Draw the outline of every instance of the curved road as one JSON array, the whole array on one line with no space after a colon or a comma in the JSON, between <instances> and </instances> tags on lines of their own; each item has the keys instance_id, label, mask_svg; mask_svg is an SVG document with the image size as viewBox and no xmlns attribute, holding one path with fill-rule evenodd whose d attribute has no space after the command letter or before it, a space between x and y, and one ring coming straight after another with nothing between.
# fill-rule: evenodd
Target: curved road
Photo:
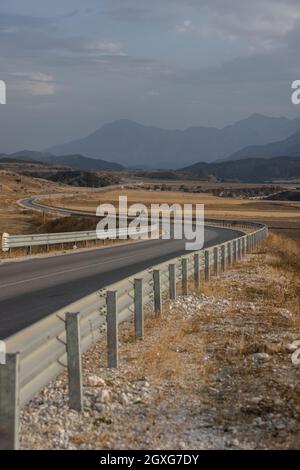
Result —
<instances>
[{"instance_id":1,"label":"curved road","mask_svg":"<svg viewBox=\"0 0 300 470\"><path fill-rule=\"evenodd\" d=\"M5 262L0 265L0 339L3 339L65 306L97 290L159 263L186 253L183 240L150 240L107 248L87 250L58 256L20 261ZM213 227L205 227L205 247L224 242L238 236L241 232L223 228ZM30 197L30 202L36 203Z\"/></svg>"}]
</instances>

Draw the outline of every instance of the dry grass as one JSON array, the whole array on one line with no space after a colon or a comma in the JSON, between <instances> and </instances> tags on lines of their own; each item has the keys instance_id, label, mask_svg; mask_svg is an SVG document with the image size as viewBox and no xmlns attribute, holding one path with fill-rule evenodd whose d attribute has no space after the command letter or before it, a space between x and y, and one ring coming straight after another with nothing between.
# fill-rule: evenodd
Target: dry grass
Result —
<instances>
[{"instance_id":1,"label":"dry grass","mask_svg":"<svg viewBox=\"0 0 300 470\"><path fill-rule=\"evenodd\" d=\"M277 267L278 269L282 269L288 272L295 272L295 274L299 276L300 272L300 245L293 240L287 237L271 233L268 239L268 241L264 246L267 254L274 257L273 266Z\"/></svg>"},{"instance_id":2,"label":"dry grass","mask_svg":"<svg viewBox=\"0 0 300 470\"><path fill-rule=\"evenodd\" d=\"M59 206L70 207L76 209L85 209L95 212L97 206L102 203L111 203L117 206L119 196L127 196L129 204L137 202L145 204L148 208L153 203L164 203L171 204L175 203L186 204L192 204L201 203L205 204L207 216L217 216L224 215L224 217L233 215L236 217L252 217L264 218L276 216L278 218L295 218L300 222L300 216L299 212L300 204L296 202L274 201L249 200L230 198L221 198L208 193L184 193L176 191L152 191L140 189L113 189L109 189L100 193L92 193L87 197L69 198L71 197L55 197L51 199Z\"/></svg>"},{"instance_id":3,"label":"dry grass","mask_svg":"<svg viewBox=\"0 0 300 470\"><path fill-rule=\"evenodd\" d=\"M13 234L17 234L31 231L33 211L22 210L16 202L20 199L40 194L48 194L74 192L74 188L62 184L56 183L41 179L32 178L9 171L0 170L0 233L7 232Z\"/></svg>"},{"instance_id":4,"label":"dry grass","mask_svg":"<svg viewBox=\"0 0 300 470\"><path fill-rule=\"evenodd\" d=\"M234 430L242 447L250 445L256 448L300 448L300 428L296 421L300 415L299 382L299 369L293 366L285 349L288 342L299 338L300 316L299 288L300 280L298 276L300 265L298 244L273 234L257 253L224 275L223 283L213 277L211 283L202 286L202 290L209 298L230 300L219 310L209 306L193 313L190 318L186 318L181 308L176 311L164 311L162 320L152 319L148 320L147 333L153 337L139 358L139 365L153 383L171 383L180 404L184 392L190 401L200 394L202 412L210 408L215 409L215 424L227 432ZM258 365L253 362L252 355L263 352L269 354L270 361L265 364ZM253 423L258 416L264 423L257 428ZM290 317L280 314L288 309Z\"/></svg>"},{"instance_id":5,"label":"dry grass","mask_svg":"<svg viewBox=\"0 0 300 470\"><path fill-rule=\"evenodd\" d=\"M206 217L243 219L261 221L273 227L275 231L286 233L300 243L300 202L250 200L220 197L215 196L210 193L184 193L176 191L150 191L142 189L120 189L108 190L99 193L95 192L87 197L81 196L75 198L65 197L52 198L58 206L95 212L97 206L102 203L111 203L117 206L119 195L127 195L129 204L137 202L142 203L149 207L151 203L164 203L171 204L175 203L186 204L204 203L205 207L205 213Z\"/></svg>"}]
</instances>

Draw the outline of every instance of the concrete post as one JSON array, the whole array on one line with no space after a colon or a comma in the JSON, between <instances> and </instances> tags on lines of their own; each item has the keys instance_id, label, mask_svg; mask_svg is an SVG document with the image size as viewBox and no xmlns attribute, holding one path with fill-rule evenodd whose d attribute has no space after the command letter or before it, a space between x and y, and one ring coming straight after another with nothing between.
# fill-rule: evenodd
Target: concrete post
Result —
<instances>
[{"instance_id":1,"label":"concrete post","mask_svg":"<svg viewBox=\"0 0 300 470\"><path fill-rule=\"evenodd\" d=\"M160 270L156 269L154 270L153 271L153 278L154 298L154 309L157 314L161 314L162 306L161 286L160 274Z\"/></svg>"},{"instance_id":2,"label":"concrete post","mask_svg":"<svg viewBox=\"0 0 300 470\"><path fill-rule=\"evenodd\" d=\"M205 280L207 283L210 279L210 254L209 250L205 250Z\"/></svg>"},{"instance_id":3,"label":"concrete post","mask_svg":"<svg viewBox=\"0 0 300 470\"><path fill-rule=\"evenodd\" d=\"M20 356L18 352L13 354L6 354L6 364L0 364L0 450L18 450L19 446L19 413L20 409L19 386L20 362Z\"/></svg>"},{"instance_id":4,"label":"concrete post","mask_svg":"<svg viewBox=\"0 0 300 470\"><path fill-rule=\"evenodd\" d=\"M110 368L118 368L118 328L117 305L117 291L108 291L106 299L107 307L107 342L108 366Z\"/></svg>"},{"instance_id":5,"label":"concrete post","mask_svg":"<svg viewBox=\"0 0 300 470\"><path fill-rule=\"evenodd\" d=\"M187 295L188 291L188 279L187 258L183 258L181 259L182 271L182 293L183 295Z\"/></svg>"},{"instance_id":6,"label":"concrete post","mask_svg":"<svg viewBox=\"0 0 300 470\"><path fill-rule=\"evenodd\" d=\"M69 407L79 412L81 412L83 408L82 378L81 344L79 317L80 313L66 313L66 327L67 349L68 374L69 390Z\"/></svg>"},{"instance_id":7,"label":"concrete post","mask_svg":"<svg viewBox=\"0 0 300 470\"><path fill-rule=\"evenodd\" d=\"M194 280L195 288L198 289L200 288L200 257L199 253L195 253L194 256Z\"/></svg>"},{"instance_id":8,"label":"concrete post","mask_svg":"<svg viewBox=\"0 0 300 470\"><path fill-rule=\"evenodd\" d=\"M135 330L135 334L136 338L143 338L144 336L144 320L143 297L143 282L142 278L137 278L139 279L134 279L134 312Z\"/></svg>"},{"instance_id":9,"label":"concrete post","mask_svg":"<svg viewBox=\"0 0 300 470\"><path fill-rule=\"evenodd\" d=\"M169 299L171 300L175 300L176 298L176 265L172 263L173 264L169 264Z\"/></svg>"}]
</instances>

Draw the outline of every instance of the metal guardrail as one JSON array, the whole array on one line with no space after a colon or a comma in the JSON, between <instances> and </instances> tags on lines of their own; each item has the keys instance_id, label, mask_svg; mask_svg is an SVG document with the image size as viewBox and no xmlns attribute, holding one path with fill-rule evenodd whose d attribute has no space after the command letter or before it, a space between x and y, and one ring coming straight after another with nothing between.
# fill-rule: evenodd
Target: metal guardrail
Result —
<instances>
[{"instance_id":1,"label":"metal guardrail","mask_svg":"<svg viewBox=\"0 0 300 470\"><path fill-rule=\"evenodd\" d=\"M14 248L30 248L36 246L40 246L61 245L69 243L76 243L84 241L88 241L103 240L113 238L129 237L135 235L141 235L158 230L158 223L149 227L142 228L138 233L135 228L125 228L114 230L109 230L101 232L91 231L64 232L58 233L33 234L19 235L11 235L7 233L3 233L2 238L2 251L7 252ZM223 227L233 227L238 225L237 222L233 220L209 219L205 219L205 222L211 225L219 225ZM257 227L258 224L251 222L245 222L237 226L243 228L252 228Z\"/></svg>"},{"instance_id":2,"label":"metal guardrail","mask_svg":"<svg viewBox=\"0 0 300 470\"><path fill-rule=\"evenodd\" d=\"M135 318L135 331L137 336L143 337L143 325L144 305L150 303L158 314L162 309L162 295L168 293L169 298L176 298L176 285L181 282L183 294L187 292L188 278L193 275L196 286L200 286L200 271L204 272L205 280L209 281L211 268L216 274L254 249L256 245L267 237L268 230L265 225L242 221L239 226L251 228L256 227L255 231L221 244L167 261L107 287L65 307L10 337L6 341L6 365L0 365L0 449L18 449L18 422L19 410L45 386L60 373L68 367L70 407L81 411L82 402L81 355L97 341L106 328L108 349L108 367L118 367L118 325L132 316ZM227 226L231 221L214 221L219 225ZM239 224L234 221L234 229Z\"/></svg>"},{"instance_id":3,"label":"metal guardrail","mask_svg":"<svg viewBox=\"0 0 300 470\"><path fill-rule=\"evenodd\" d=\"M7 233L3 233L2 238L2 251L6 252L14 248L18 248L38 246L47 246L59 244L75 243L85 241L103 240L109 238L127 238L135 235L138 236L148 233L157 229L157 226L152 226L150 227L143 227L138 231L134 228L124 228L115 230L99 231L84 231L40 234L20 235L11 235Z\"/></svg>"}]
</instances>

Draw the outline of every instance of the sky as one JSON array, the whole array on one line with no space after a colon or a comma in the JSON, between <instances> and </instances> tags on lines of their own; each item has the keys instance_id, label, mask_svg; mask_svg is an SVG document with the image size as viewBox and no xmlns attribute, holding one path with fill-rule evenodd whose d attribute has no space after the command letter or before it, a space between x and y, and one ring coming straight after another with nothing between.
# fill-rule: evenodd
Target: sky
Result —
<instances>
[{"instance_id":1,"label":"sky","mask_svg":"<svg viewBox=\"0 0 300 470\"><path fill-rule=\"evenodd\" d=\"M104 124L119 119L131 119L146 125L153 125L170 129L194 126L211 126L222 127L255 113L277 116L295 117L300 115L300 108L291 103L291 83L300 78L300 0L190 0L51 0L0 0L0 79L5 81L7 88L7 105L0 104L0 153L25 149L41 149L87 135Z\"/></svg>"}]
</instances>

